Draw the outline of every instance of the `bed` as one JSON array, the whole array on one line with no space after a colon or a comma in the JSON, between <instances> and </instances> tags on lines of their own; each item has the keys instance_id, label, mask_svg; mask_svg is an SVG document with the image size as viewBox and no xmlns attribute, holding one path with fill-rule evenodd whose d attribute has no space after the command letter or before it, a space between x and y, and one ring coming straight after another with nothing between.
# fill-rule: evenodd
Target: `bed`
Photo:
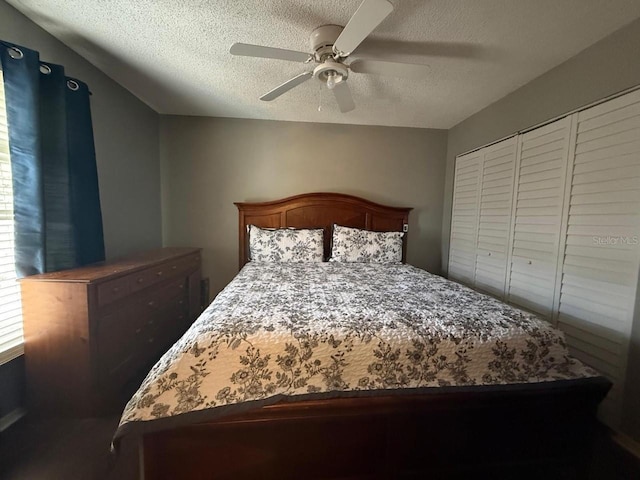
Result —
<instances>
[{"instance_id":1,"label":"bed","mask_svg":"<svg viewBox=\"0 0 640 480\"><path fill-rule=\"evenodd\" d=\"M125 409L113 444L125 437L139 438L143 478L278 478L447 478L457 475L540 475L584 478L596 424L596 408L611 386L607 380L568 355L562 335L543 321L492 298L405 264L410 209L384 206L356 197L332 193L311 193L272 202L238 204L240 272L177 343L157 363ZM321 259L330 257L334 224L380 232L403 232L400 262L383 264L327 262L300 263L249 261L248 227L321 229Z\"/></svg>"}]
</instances>

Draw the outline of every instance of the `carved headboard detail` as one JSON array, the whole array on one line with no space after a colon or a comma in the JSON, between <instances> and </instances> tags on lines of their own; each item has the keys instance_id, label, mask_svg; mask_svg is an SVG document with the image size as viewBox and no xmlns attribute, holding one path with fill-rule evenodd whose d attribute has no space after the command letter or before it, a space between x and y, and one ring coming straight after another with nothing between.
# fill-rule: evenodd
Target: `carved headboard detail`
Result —
<instances>
[{"instance_id":1,"label":"carved headboard detail","mask_svg":"<svg viewBox=\"0 0 640 480\"><path fill-rule=\"evenodd\" d=\"M336 193L308 193L268 202L252 203L235 203L239 211L239 268L249 261L249 250L247 226L252 224L264 228L281 228L285 227L304 228L324 228L324 249L325 259L329 258L330 254L332 226L335 223L340 225L378 231L407 231L409 212L413 209L384 206L359 197ZM406 259L407 232L403 238L403 263Z\"/></svg>"}]
</instances>

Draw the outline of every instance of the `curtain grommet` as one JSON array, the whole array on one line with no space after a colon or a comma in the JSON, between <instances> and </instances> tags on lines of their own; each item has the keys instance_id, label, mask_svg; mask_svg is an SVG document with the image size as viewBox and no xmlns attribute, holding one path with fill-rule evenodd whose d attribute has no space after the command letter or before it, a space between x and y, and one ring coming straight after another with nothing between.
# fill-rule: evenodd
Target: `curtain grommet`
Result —
<instances>
[{"instance_id":1,"label":"curtain grommet","mask_svg":"<svg viewBox=\"0 0 640 480\"><path fill-rule=\"evenodd\" d=\"M79 90L79 85L76 81L72 80L67 80L67 86L70 90L75 91Z\"/></svg>"},{"instance_id":2,"label":"curtain grommet","mask_svg":"<svg viewBox=\"0 0 640 480\"><path fill-rule=\"evenodd\" d=\"M51 69L48 65L44 64L41 64L39 68L40 72L43 74L47 75L51 74L52 70Z\"/></svg>"},{"instance_id":3,"label":"curtain grommet","mask_svg":"<svg viewBox=\"0 0 640 480\"><path fill-rule=\"evenodd\" d=\"M16 47L8 47L7 50L10 57L18 60L23 58L24 56L23 52L18 48Z\"/></svg>"}]
</instances>

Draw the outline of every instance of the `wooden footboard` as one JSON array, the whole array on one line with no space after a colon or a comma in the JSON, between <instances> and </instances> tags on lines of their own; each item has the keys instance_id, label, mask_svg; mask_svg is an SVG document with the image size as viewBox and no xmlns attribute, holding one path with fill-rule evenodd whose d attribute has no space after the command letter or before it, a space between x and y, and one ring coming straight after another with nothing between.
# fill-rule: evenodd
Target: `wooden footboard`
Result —
<instances>
[{"instance_id":1,"label":"wooden footboard","mask_svg":"<svg viewBox=\"0 0 640 480\"><path fill-rule=\"evenodd\" d=\"M498 478L584 478L596 425L596 409L611 385L603 377L544 388L507 389L502 391L462 392L423 395L351 398L283 403L257 409L248 413L146 435L141 440L141 466L143 479L327 479L458 478L494 476Z\"/></svg>"}]
</instances>

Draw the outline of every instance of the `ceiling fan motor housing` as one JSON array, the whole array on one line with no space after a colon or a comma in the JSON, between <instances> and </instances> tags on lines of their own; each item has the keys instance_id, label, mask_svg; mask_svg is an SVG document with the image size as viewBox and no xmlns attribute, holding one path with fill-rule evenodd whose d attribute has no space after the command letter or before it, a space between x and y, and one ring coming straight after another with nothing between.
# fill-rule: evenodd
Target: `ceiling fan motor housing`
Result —
<instances>
[{"instance_id":1,"label":"ceiling fan motor housing","mask_svg":"<svg viewBox=\"0 0 640 480\"><path fill-rule=\"evenodd\" d=\"M332 47L339 36L342 33L343 27L336 25L325 25L315 29L310 36L310 42L311 50L315 53L317 61L322 62L328 57L333 55Z\"/></svg>"}]
</instances>

